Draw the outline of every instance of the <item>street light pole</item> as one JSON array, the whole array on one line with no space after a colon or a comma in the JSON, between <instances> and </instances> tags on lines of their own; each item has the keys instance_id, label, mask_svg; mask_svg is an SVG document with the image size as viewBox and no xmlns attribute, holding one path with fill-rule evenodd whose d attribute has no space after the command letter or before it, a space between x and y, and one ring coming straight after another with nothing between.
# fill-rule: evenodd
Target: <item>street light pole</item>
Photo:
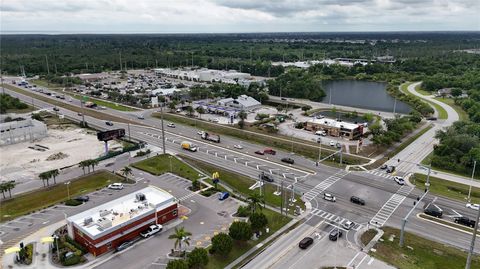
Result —
<instances>
[{"instance_id":1,"label":"street light pole","mask_svg":"<svg viewBox=\"0 0 480 269\"><path fill-rule=\"evenodd\" d=\"M165 133L164 128L163 111L163 104L160 105L161 118L161 122L162 136L162 140L163 154L166 154L165 141Z\"/></svg>"},{"instance_id":2,"label":"street light pole","mask_svg":"<svg viewBox=\"0 0 480 269\"><path fill-rule=\"evenodd\" d=\"M471 178L471 183L469 187L468 199L467 199L469 203L471 200L471 194L472 184L474 177L476 165L476 161L475 159Z\"/></svg>"},{"instance_id":3,"label":"street light pole","mask_svg":"<svg viewBox=\"0 0 480 269\"><path fill-rule=\"evenodd\" d=\"M470 269L472 256L473 256L475 242L477 234L478 227L480 218L480 210L477 210L477 215L474 229L473 230L472 238L466 264L465 269Z\"/></svg>"},{"instance_id":4,"label":"street light pole","mask_svg":"<svg viewBox=\"0 0 480 269\"><path fill-rule=\"evenodd\" d=\"M83 100L80 100L81 104L81 109L82 113L81 111L82 117L82 127L85 127L85 123L84 110Z\"/></svg>"},{"instance_id":5,"label":"street light pole","mask_svg":"<svg viewBox=\"0 0 480 269\"><path fill-rule=\"evenodd\" d=\"M428 189L417 202L416 200L414 207L413 205L413 207L408 213L405 217L402 222L402 225L400 237L400 241L399 243L400 247L403 247L404 243L404 232L406 223L410 215L416 208L422 200L428 193Z\"/></svg>"}]
</instances>

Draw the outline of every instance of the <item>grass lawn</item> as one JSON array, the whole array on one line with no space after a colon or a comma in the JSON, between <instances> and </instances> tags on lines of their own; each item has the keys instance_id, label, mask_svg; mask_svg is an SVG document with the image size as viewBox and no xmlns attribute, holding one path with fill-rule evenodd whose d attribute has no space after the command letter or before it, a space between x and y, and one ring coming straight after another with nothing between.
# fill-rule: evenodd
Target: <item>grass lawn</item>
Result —
<instances>
[{"instance_id":1,"label":"grass lawn","mask_svg":"<svg viewBox=\"0 0 480 269\"><path fill-rule=\"evenodd\" d=\"M223 126L219 124L211 123L201 120L197 120L183 116L176 115L171 113L164 113L164 119L179 124L193 126L196 128L217 133L222 135L226 135L250 142L259 144L259 148L268 147L278 148L289 152L293 149L294 153L316 160L318 159L318 144L300 139L274 134L263 134L256 130L248 131L229 126ZM344 154L343 156L344 164L360 164L368 162L368 159ZM322 147L322 157L325 157L335 152L327 147ZM160 118L160 113L152 113L154 117ZM324 163L328 165L332 164L330 160L325 160ZM292 148L292 142L294 146Z\"/></svg>"},{"instance_id":2,"label":"grass lawn","mask_svg":"<svg viewBox=\"0 0 480 269\"><path fill-rule=\"evenodd\" d=\"M468 195L469 187L470 186L454 182L444 180L434 177L430 176L430 192L434 194L446 197L464 202L466 202L466 198ZM425 187L426 177L428 176L421 174L414 174L414 176L409 180L419 188L423 190ZM471 197L473 203L480 203L480 189L472 186Z\"/></svg>"},{"instance_id":3,"label":"grass lawn","mask_svg":"<svg viewBox=\"0 0 480 269\"><path fill-rule=\"evenodd\" d=\"M435 98L435 99L446 104L450 106L458 113L459 117L460 120L465 121L469 119L469 117L466 111L464 111L461 107L457 105L453 99L449 98L439 98L441 97Z\"/></svg>"},{"instance_id":4,"label":"grass lawn","mask_svg":"<svg viewBox=\"0 0 480 269\"><path fill-rule=\"evenodd\" d=\"M220 176L220 183L223 183L237 191L242 195L248 197L252 190L248 190L255 182L255 180L223 169L213 165L184 156L181 157L187 161L187 162L200 169L208 174L212 174L214 172L219 172ZM280 207L281 203L281 197L273 194L278 188L270 184L266 184L265 189L266 194L264 195L266 204L277 207ZM299 195L295 194L296 203L291 207L289 212L292 212L296 205L300 206L303 209L305 209L305 204L301 200ZM213 184L210 180L209 183ZM290 192L287 193L290 195Z\"/></svg>"},{"instance_id":5,"label":"grass lawn","mask_svg":"<svg viewBox=\"0 0 480 269\"><path fill-rule=\"evenodd\" d=\"M19 93L27 96L34 97L34 98L51 104L58 107L67 109L78 113L82 113L82 109L80 107L70 104L58 101L54 99L49 98L45 96L34 93L33 92L16 87L6 84L1 85L8 89ZM100 112L92 109L85 108L83 111L85 115L105 120L118 122L135 124L139 125L143 125L142 123L136 122Z\"/></svg>"},{"instance_id":6,"label":"grass lawn","mask_svg":"<svg viewBox=\"0 0 480 269\"><path fill-rule=\"evenodd\" d=\"M383 242L378 242L375 247L377 251L368 253L376 258L384 261L398 268L407 269L463 269L465 266L467 253L455 248L423 238L407 232L405 234L405 248L399 248L400 231L397 229L386 227L382 229L385 231L383 236ZM472 259L471 268L480 268L480 259L478 255ZM395 234L394 240L392 242L388 239ZM412 249L407 248L408 245Z\"/></svg>"},{"instance_id":7,"label":"grass lawn","mask_svg":"<svg viewBox=\"0 0 480 269\"><path fill-rule=\"evenodd\" d=\"M421 86L421 84L420 84L416 86L415 89L416 91L422 95L427 96L432 95L432 92L427 91L422 89Z\"/></svg>"},{"instance_id":8,"label":"grass lawn","mask_svg":"<svg viewBox=\"0 0 480 269\"><path fill-rule=\"evenodd\" d=\"M220 257L215 255L211 255L208 265L204 268L210 269L225 268L229 264L253 247L264 240L269 236L274 233L289 222L291 219L288 217L283 216L276 212L265 208L262 211L266 216L268 220L268 225L266 226L270 228L269 234L262 234L258 240L254 241L250 240L244 243L235 242L232 250L227 257Z\"/></svg>"},{"instance_id":9,"label":"grass lawn","mask_svg":"<svg viewBox=\"0 0 480 269\"><path fill-rule=\"evenodd\" d=\"M147 172L154 175L160 175L169 172L176 174L181 177L183 177L192 181L201 177L197 171L196 171L187 164L173 156L168 154L162 155L164 154L149 158L139 162L132 164L132 166L136 168Z\"/></svg>"},{"instance_id":10,"label":"grass lawn","mask_svg":"<svg viewBox=\"0 0 480 269\"><path fill-rule=\"evenodd\" d=\"M0 222L7 221L17 217L67 200L67 185L63 184L58 184L53 186L18 195L11 199L5 200L0 203L1 214L0 218ZM102 188L113 182L124 182L124 178L105 171L98 171L71 181L69 185L70 196L73 197L80 195L85 195L91 192Z\"/></svg>"},{"instance_id":11,"label":"grass lawn","mask_svg":"<svg viewBox=\"0 0 480 269\"><path fill-rule=\"evenodd\" d=\"M24 109L8 109L7 108L6 113L15 113L19 114L26 113L30 112L35 111L34 107L33 107L30 105L28 105L28 107Z\"/></svg>"},{"instance_id":12,"label":"grass lawn","mask_svg":"<svg viewBox=\"0 0 480 269\"><path fill-rule=\"evenodd\" d=\"M38 86L44 87L50 89L59 88L63 88L65 87L60 84L52 83L42 79L33 79L30 84L34 84Z\"/></svg>"}]
</instances>

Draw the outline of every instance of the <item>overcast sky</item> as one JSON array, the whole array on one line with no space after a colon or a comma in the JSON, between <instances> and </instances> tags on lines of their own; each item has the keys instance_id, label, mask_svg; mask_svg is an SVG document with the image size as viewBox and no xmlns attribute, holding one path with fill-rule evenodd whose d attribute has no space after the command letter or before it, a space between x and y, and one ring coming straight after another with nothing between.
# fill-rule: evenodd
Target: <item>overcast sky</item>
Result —
<instances>
[{"instance_id":1,"label":"overcast sky","mask_svg":"<svg viewBox=\"0 0 480 269\"><path fill-rule=\"evenodd\" d=\"M1 32L61 32L74 33L78 32L93 33L186 33L237 32L278 32L371 31L411 31L480 30L480 0L97 0L0 0Z\"/></svg>"}]
</instances>

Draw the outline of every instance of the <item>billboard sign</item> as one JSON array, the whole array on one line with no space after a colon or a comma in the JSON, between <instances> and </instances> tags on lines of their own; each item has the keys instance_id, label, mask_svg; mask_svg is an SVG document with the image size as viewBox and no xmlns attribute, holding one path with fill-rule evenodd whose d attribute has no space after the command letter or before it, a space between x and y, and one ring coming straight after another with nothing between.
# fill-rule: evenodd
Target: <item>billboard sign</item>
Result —
<instances>
[{"instance_id":1,"label":"billboard sign","mask_svg":"<svg viewBox=\"0 0 480 269\"><path fill-rule=\"evenodd\" d=\"M125 136L125 129L116 129L114 130L110 130L102 132L98 132L97 135L97 139L100 141L107 141L120 138Z\"/></svg>"}]
</instances>

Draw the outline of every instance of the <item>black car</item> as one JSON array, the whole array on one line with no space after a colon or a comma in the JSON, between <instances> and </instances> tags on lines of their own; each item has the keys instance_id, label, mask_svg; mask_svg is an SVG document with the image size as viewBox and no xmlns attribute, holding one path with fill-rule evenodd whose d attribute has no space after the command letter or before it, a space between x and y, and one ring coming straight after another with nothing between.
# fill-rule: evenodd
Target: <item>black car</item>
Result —
<instances>
[{"instance_id":1,"label":"black car","mask_svg":"<svg viewBox=\"0 0 480 269\"><path fill-rule=\"evenodd\" d=\"M386 170L387 173L393 173L395 170L395 166L388 166Z\"/></svg>"},{"instance_id":2,"label":"black car","mask_svg":"<svg viewBox=\"0 0 480 269\"><path fill-rule=\"evenodd\" d=\"M437 119L437 117L428 117L427 120L434 121L438 120Z\"/></svg>"},{"instance_id":3,"label":"black car","mask_svg":"<svg viewBox=\"0 0 480 269\"><path fill-rule=\"evenodd\" d=\"M285 157L287 158L282 158L281 161L289 164L294 164L294 160L291 158Z\"/></svg>"},{"instance_id":4,"label":"black car","mask_svg":"<svg viewBox=\"0 0 480 269\"><path fill-rule=\"evenodd\" d=\"M306 237L300 241L299 244L299 248L304 249L308 248L313 242L313 238L310 237Z\"/></svg>"},{"instance_id":5,"label":"black car","mask_svg":"<svg viewBox=\"0 0 480 269\"><path fill-rule=\"evenodd\" d=\"M113 123L111 121L107 121L105 122L107 126L113 126Z\"/></svg>"},{"instance_id":6,"label":"black car","mask_svg":"<svg viewBox=\"0 0 480 269\"><path fill-rule=\"evenodd\" d=\"M341 230L337 228L336 228L332 230L329 235L329 239L332 241L337 241L337 239L342 237L343 234Z\"/></svg>"},{"instance_id":7,"label":"black car","mask_svg":"<svg viewBox=\"0 0 480 269\"><path fill-rule=\"evenodd\" d=\"M454 218L454 222L460 224L470 227L474 228L475 224L475 221L473 220L471 220L467 217L461 216L463 217L456 217Z\"/></svg>"},{"instance_id":8,"label":"black car","mask_svg":"<svg viewBox=\"0 0 480 269\"><path fill-rule=\"evenodd\" d=\"M73 199L76 200L80 202L88 202L89 200L89 196L80 196Z\"/></svg>"},{"instance_id":9,"label":"black car","mask_svg":"<svg viewBox=\"0 0 480 269\"><path fill-rule=\"evenodd\" d=\"M384 165L380 166L380 169L384 170L387 169L387 165L386 164L382 164Z\"/></svg>"},{"instance_id":10,"label":"black car","mask_svg":"<svg viewBox=\"0 0 480 269\"><path fill-rule=\"evenodd\" d=\"M53 110L58 112L59 110L60 112L60 109L56 107L54 107Z\"/></svg>"},{"instance_id":11,"label":"black car","mask_svg":"<svg viewBox=\"0 0 480 269\"><path fill-rule=\"evenodd\" d=\"M273 177L269 174L261 173L260 175L260 179L268 182L274 182L274 181Z\"/></svg>"},{"instance_id":12,"label":"black car","mask_svg":"<svg viewBox=\"0 0 480 269\"><path fill-rule=\"evenodd\" d=\"M351 202L357 204L361 205L365 205L365 201L362 199L358 197L354 196L353 195L350 199Z\"/></svg>"},{"instance_id":13,"label":"black car","mask_svg":"<svg viewBox=\"0 0 480 269\"><path fill-rule=\"evenodd\" d=\"M441 209L433 205L430 205L424 209L424 213L431 216L435 217L440 218L442 217L443 213Z\"/></svg>"}]
</instances>

